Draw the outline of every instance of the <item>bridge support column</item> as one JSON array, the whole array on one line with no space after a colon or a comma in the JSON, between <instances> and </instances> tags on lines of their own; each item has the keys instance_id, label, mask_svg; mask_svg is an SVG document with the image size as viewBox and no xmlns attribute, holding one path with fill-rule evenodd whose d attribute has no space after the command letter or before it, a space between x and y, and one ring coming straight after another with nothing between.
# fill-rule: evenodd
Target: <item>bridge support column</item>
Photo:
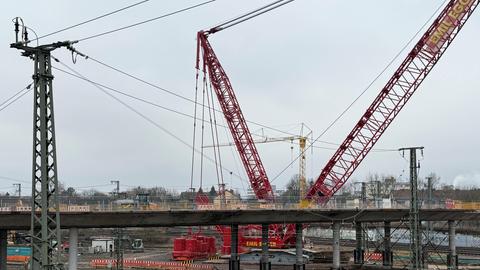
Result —
<instances>
[{"instance_id":1,"label":"bridge support column","mask_svg":"<svg viewBox=\"0 0 480 270\"><path fill-rule=\"evenodd\" d=\"M364 245L364 235L363 230L362 223L357 221L356 223L355 221L356 241L356 248L354 251L354 263L356 264L363 265L364 263L364 249L363 251Z\"/></svg>"},{"instance_id":2,"label":"bridge support column","mask_svg":"<svg viewBox=\"0 0 480 270\"><path fill-rule=\"evenodd\" d=\"M456 252L456 243L455 238L456 234L455 227L455 222L451 220L449 222L448 220L449 236L449 253L447 257L447 261L448 267L449 270L453 270L458 269L458 256Z\"/></svg>"},{"instance_id":3,"label":"bridge support column","mask_svg":"<svg viewBox=\"0 0 480 270\"><path fill-rule=\"evenodd\" d=\"M269 246L269 225L267 224L262 224L262 244L261 242L262 248L262 254L260 264L260 270L270 270L271 268L271 264L269 261L269 256L268 252Z\"/></svg>"},{"instance_id":4,"label":"bridge support column","mask_svg":"<svg viewBox=\"0 0 480 270\"><path fill-rule=\"evenodd\" d=\"M340 223L337 221L333 223L333 262L332 269L336 269L334 270L340 269Z\"/></svg>"},{"instance_id":5,"label":"bridge support column","mask_svg":"<svg viewBox=\"0 0 480 270\"><path fill-rule=\"evenodd\" d=\"M231 226L231 254L229 262L229 270L240 270L240 262L238 254L238 226L239 225L235 224Z\"/></svg>"},{"instance_id":6,"label":"bridge support column","mask_svg":"<svg viewBox=\"0 0 480 270\"><path fill-rule=\"evenodd\" d=\"M69 231L69 255L68 266L68 270L77 270L77 266L78 246L78 228L70 228Z\"/></svg>"},{"instance_id":7,"label":"bridge support column","mask_svg":"<svg viewBox=\"0 0 480 270\"><path fill-rule=\"evenodd\" d=\"M296 232L296 263L294 266L294 270L305 270L305 266L303 256L303 234L302 236L303 230L303 225L299 223L298 222L295 226Z\"/></svg>"},{"instance_id":8,"label":"bridge support column","mask_svg":"<svg viewBox=\"0 0 480 270\"><path fill-rule=\"evenodd\" d=\"M393 254L391 248L391 223L385 220L384 225L384 243L383 241L384 248L382 256L383 260L383 265L389 267L393 266Z\"/></svg>"},{"instance_id":9,"label":"bridge support column","mask_svg":"<svg viewBox=\"0 0 480 270\"><path fill-rule=\"evenodd\" d=\"M0 269L7 269L7 230L0 230Z\"/></svg>"}]
</instances>

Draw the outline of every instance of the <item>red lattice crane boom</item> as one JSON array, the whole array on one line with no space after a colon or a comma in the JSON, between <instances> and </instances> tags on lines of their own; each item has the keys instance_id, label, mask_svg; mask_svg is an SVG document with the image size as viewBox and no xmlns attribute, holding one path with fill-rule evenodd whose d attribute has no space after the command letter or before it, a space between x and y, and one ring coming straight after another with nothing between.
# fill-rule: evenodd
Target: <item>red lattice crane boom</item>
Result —
<instances>
[{"instance_id":1,"label":"red lattice crane boom","mask_svg":"<svg viewBox=\"0 0 480 270\"><path fill-rule=\"evenodd\" d=\"M259 200L273 201L274 195L265 170L242 112L229 79L215 54L215 53L208 40L208 36L209 32L201 31L197 35L197 69L199 68L201 56L203 60L203 71L208 70L209 78L221 107L235 144L249 179L252 189Z\"/></svg>"},{"instance_id":2,"label":"red lattice crane boom","mask_svg":"<svg viewBox=\"0 0 480 270\"><path fill-rule=\"evenodd\" d=\"M324 202L330 198L349 178L397 115L418 88L449 46L479 4L479 0L451 0L411 51L382 90L326 165L317 180L307 193L306 198Z\"/></svg>"}]
</instances>

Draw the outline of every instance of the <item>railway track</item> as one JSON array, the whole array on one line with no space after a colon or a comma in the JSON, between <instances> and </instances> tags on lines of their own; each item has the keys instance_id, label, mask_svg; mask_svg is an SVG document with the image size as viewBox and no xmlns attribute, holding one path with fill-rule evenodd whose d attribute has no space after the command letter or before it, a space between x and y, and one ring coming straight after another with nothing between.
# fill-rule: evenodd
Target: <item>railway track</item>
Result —
<instances>
[{"instance_id":1,"label":"railway track","mask_svg":"<svg viewBox=\"0 0 480 270\"><path fill-rule=\"evenodd\" d=\"M458 255L480 256L480 247L460 247L456 246L456 251ZM331 246L333 239L328 239L316 237L308 237L311 243L317 245L324 245ZM436 246L435 247L429 246L425 249L428 251L432 252L432 251L440 253L449 253L449 246ZM396 243L392 242L392 249L399 249L403 251L408 251L410 248L408 244L402 243ZM346 247L356 247L356 241L348 239L343 239L340 241L340 245ZM374 241L368 241L368 248L373 248L379 243ZM378 247L381 248L381 245Z\"/></svg>"}]
</instances>

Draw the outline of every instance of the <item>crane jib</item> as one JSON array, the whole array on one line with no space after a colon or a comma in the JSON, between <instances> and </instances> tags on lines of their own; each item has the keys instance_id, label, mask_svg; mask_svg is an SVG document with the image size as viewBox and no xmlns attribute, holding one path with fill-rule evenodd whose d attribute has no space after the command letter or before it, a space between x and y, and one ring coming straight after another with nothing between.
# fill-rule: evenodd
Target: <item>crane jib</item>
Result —
<instances>
[{"instance_id":1,"label":"crane jib","mask_svg":"<svg viewBox=\"0 0 480 270\"><path fill-rule=\"evenodd\" d=\"M320 175L307 193L306 199L327 201L349 178L400 111L430 72L452 42L475 9L480 4L480 0L450 0L417 44L411 51L373 102L322 171Z\"/></svg>"},{"instance_id":2,"label":"crane jib","mask_svg":"<svg viewBox=\"0 0 480 270\"><path fill-rule=\"evenodd\" d=\"M448 40L449 36L459 24L462 19L467 13L474 3L475 0L457 0L450 8L445 14L445 15L429 37L426 43L431 53L436 53Z\"/></svg>"}]
</instances>

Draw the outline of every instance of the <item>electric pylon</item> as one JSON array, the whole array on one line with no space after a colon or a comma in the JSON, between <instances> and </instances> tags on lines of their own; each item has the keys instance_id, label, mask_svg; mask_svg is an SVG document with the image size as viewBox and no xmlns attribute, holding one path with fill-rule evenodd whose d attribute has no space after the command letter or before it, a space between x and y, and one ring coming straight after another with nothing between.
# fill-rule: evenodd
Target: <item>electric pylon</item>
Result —
<instances>
[{"instance_id":1,"label":"electric pylon","mask_svg":"<svg viewBox=\"0 0 480 270\"><path fill-rule=\"evenodd\" d=\"M70 47L72 43L68 41L49 44L33 47L28 45L29 41L26 27L22 25L23 38L20 42L18 38L19 26L18 17L15 22L16 42L9 46L22 51L22 55L34 60L34 71L33 78L34 82L33 139L32 183L31 239L32 252L31 263L31 270L49 270L62 268L56 248L60 246L60 221L58 197L58 182L56 148L52 80L51 51L61 47Z\"/></svg>"},{"instance_id":2,"label":"electric pylon","mask_svg":"<svg viewBox=\"0 0 480 270\"><path fill-rule=\"evenodd\" d=\"M411 258L411 262L410 269L418 270L419 269L424 269L423 260L422 245L422 241L421 222L419 216L418 184L418 174L417 170L421 167L417 162L417 158L416 154L417 150L421 150L423 156L423 151L424 147L411 147L407 148L402 148L398 151L410 151L410 184L411 196L409 218L410 242Z\"/></svg>"}]
</instances>

